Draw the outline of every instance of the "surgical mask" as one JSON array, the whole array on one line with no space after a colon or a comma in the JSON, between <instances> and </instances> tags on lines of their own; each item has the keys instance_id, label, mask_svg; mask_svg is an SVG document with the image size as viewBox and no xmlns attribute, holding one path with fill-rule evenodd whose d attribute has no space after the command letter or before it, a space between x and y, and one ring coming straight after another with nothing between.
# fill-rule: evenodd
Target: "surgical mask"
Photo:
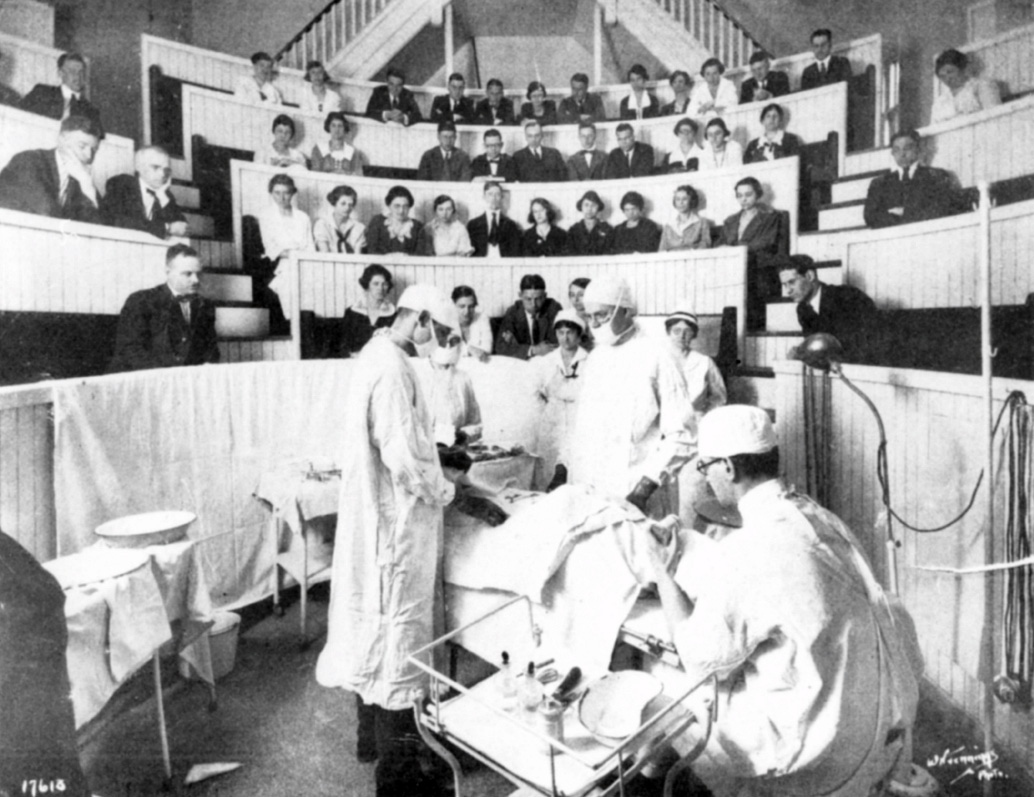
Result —
<instances>
[{"instance_id":1,"label":"surgical mask","mask_svg":"<svg viewBox=\"0 0 1034 797\"><path fill-rule=\"evenodd\" d=\"M435 336L433 336L427 341L423 343L417 343L413 341L417 357L426 358L430 358L434 356L439 347Z\"/></svg>"},{"instance_id":2,"label":"surgical mask","mask_svg":"<svg viewBox=\"0 0 1034 797\"><path fill-rule=\"evenodd\" d=\"M431 354L431 358L434 363L441 366L454 366L459 362L461 353L459 345L454 345L447 347L436 347Z\"/></svg>"},{"instance_id":3,"label":"surgical mask","mask_svg":"<svg viewBox=\"0 0 1034 797\"><path fill-rule=\"evenodd\" d=\"M619 336L614 333L612 327L612 323L617 311L616 306L609 318L602 324L598 327L592 329L593 342L605 346L613 346Z\"/></svg>"}]
</instances>

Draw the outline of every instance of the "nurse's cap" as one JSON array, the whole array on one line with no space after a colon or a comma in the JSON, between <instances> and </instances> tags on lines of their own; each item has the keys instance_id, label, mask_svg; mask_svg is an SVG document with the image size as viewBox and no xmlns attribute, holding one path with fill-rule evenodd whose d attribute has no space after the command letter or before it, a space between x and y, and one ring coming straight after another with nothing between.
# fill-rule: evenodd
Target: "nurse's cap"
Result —
<instances>
[{"instance_id":1,"label":"nurse's cap","mask_svg":"<svg viewBox=\"0 0 1034 797\"><path fill-rule=\"evenodd\" d=\"M560 322L566 322L575 326L581 331L585 332L585 322L574 309L564 309L557 313L553 323L554 329Z\"/></svg>"},{"instance_id":2,"label":"nurse's cap","mask_svg":"<svg viewBox=\"0 0 1034 797\"><path fill-rule=\"evenodd\" d=\"M404 290L397 303L398 308L412 310L418 312L433 312L434 306L441 297L440 291L432 285L417 283L409 286Z\"/></svg>"},{"instance_id":3,"label":"nurse's cap","mask_svg":"<svg viewBox=\"0 0 1034 797\"><path fill-rule=\"evenodd\" d=\"M432 319L437 323L458 332L460 328L459 314L455 304L446 297L439 291L435 289L436 295L433 305L430 309Z\"/></svg>"},{"instance_id":4,"label":"nurse's cap","mask_svg":"<svg viewBox=\"0 0 1034 797\"><path fill-rule=\"evenodd\" d=\"M748 405L729 405L713 409L700 420L698 439L698 453L701 458L725 458L740 454L760 454L769 452L777 446L774 430L768 415L762 408Z\"/></svg>"},{"instance_id":5,"label":"nurse's cap","mask_svg":"<svg viewBox=\"0 0 1034 797\"><path fill-rule=\"evenodd\" d=\"M592 278L583 295L583 303L605 306L613 306L630 308L635 309L635 304L628 283L619 276L606 274L601 276Z\"/></svg>"},{"instance_id":6,"label":"nurse's cap","mask_svg":"<svg viewBox=\"0 0 1034 797\"><path fill-rule=\"evenodd\" d=\"M699 332L699 324L698 317L694 314L690 312L682 310L676 310L668 315L665 320L667 325L679 321L683 321L689 324Z\"/></svg>"}]
</instances>

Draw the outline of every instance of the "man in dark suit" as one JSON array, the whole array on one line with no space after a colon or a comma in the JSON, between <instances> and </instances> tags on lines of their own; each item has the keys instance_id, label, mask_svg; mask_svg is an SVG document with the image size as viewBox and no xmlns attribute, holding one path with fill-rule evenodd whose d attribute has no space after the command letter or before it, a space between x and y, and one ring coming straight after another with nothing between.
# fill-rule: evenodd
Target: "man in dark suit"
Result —
<instances>
[{"instance_id":1,"label":"man in dark suit","mask_svg":"<svg viewBox=\"0 0 1034 797\"><path fill-rule=\"evenodd\" d=\"M135 292L127 298L119 318L115 355L109 368L111 372L217 363L220 358L215 329L215 307L200 296L200 282L203 269L197 251L183 244L171 246L166 255L166 282L156 287Z\"/></svg>"},{"instance_id":2,"label":"man in dark suit","mask_svg":"<svg viewBox=\"0 0 1034 797\"><path fill-rule=\"evenodd\" d=\"M740 104L756 101L763 101L790 94L789 78L785 72L771 70L771 62L770 55L762 50L752 54L749 61L752 77L747 79L742 83L740 93Z\"/></svg>"},{"instance_id":3,"label":"man in dark suit","mask_svg":"<svg viewBox=\"0 0 1034 797\"><path fill-rule=\"evenodd\" d=\"M473 256L497 258L504 257L521 257L522 229L502 212L503 190L500 184L495 182L486 182L483 192L486 212L470 221L466 227L474 250Z\"/></svg>"},{"instance_id":4,"label":"man in dark suit","mask_svg":"<svg viewBox=\"0 0 1034 797\"><path fill-rule=\"evenodd\" d=\"M558 123L563 124L573 124L585 122L591 123L605 120L606 115L602 100L599 96L588 92L589 80L588 76L583 73L577 73L570 78L571 96L561 99L558 110Z\"/></svg>"},{"instance_id":5,"label":"man in dark suit","mask_svg":"<svg viewBox=\"0 0 1034 797\"><path fill-rule=\"evenodd\" d=\"M633 127L627 123L620 123L616 129L616 135L619 146L611 151L608 156L605 167L605 179L618 179L650 176L654 169L654 149L649 145L635 141L635 135Z\"/></svg>"},{"instance_id":6,"label":"man in dark suit","mask_svg":"<svg viewBox=\"0 0 1034 797\"><path fill-rule=\"evenodd\" d=\"M800 91L803 91L850 80L852 73L850 62L845 57L832 55L832 32L827 29L820 29L813 32L811 39L812 49L816 62L806 67L802 74Z\"/></svg>"},{"instance_id":7,"label":"man in dark suit","mask_svg":"<svg viewBox=\"0 0 1034 797\"><path fill-rule=\"evenodd\" d=\"M427 181L468 182L473 178L469 156L465 152L455 147L457 133L455 123L448 121L444 121L438 124L438 135L439 145L423 153L418 168L417 180Z\"/></svg>"},{"instance_id":8,"label":"man in dark suit","mask_svg":"<svg viewBox=\"0 0 1034 797\"><path fill-rule=\"evenodd\" d=\"M607 156L595 147L597 132L594 124L590 122L581 122L579 126L579 137L582 149L570 157L567 162L569 180L574 181L604 179Z\"/></svg>"},{"instance_id":9,"label":"man in dark suit","mask_svg":"<svg viewBox=\"0 0 1034 797\"><path fill-rule=\"evenodd\" d=\"M70 116L61 122L56 149L23 151L15 155L0 173L0 207L50 217L92 223L101 223L98 194L89 170L103 135L98 123L88 117Z\"/></svg>"},{"instance_id":10,"label":"man in dark suit","mask_svg":"<svg viewBox=\"0 0 1034 797\"><path fill-rule=\"evenodd\" d=\"M822 332L835 336L843 346L845 357L856 359L874 351L873 340L879 334L876 306L872 299L858 288L848 285L827 285L818 280L812 259L806 255L794 255L779 259L775 267L778 271L783 296L797 302L797 315L803 334L807 336Z\"/></svg>"},{"instance_id":11,"label":"man in dark suit","mask_svg":"<svg viewBox=\"0 0 1034 797\"><path fill-rule=\"evenodd\" d=\"M393 66L386 69L387 84L374 89L368 102L365 115L370 118L385 122L394 122L408 126L422 121L421 112L411 91L405 88L405 76L403 71Z\"/></svg>"},{"instance_id":12,"label":"man in dark suit","mask_svg":"<svg viewBox=\"0 0 1034 797\"><path fill-rule=\"evenodd\" d=\"M504 96L504 86L500 80L493 78L488 81L486 88L486 97L477 104L475 112L475 124L494 126L492 127L515 125L516 121L512 100Z\"/></svg>"},{"instance_id":13,"label":"man in dark suit","mask_svg":"<svg viewBox=\"0 0 1034 797\"><path fill-rule=\"evenodd\" d=\"M519 287L519 299L514 305L508 308L501 321L494 348L495 354L529 360L534 357L546 355L554 349L557 344L553 321L562 308L557 301L547 296L545 283L542 277L536 274L529 274L522 277Z\"/></svg>"},{"instance_id":14,"label":"man in dark suit","mask_svg":"<svg viewBox=\"0 0 1034 797\"><path fill-rule=\"evenodd\" d=\"M523 125L527 146L514 154L514 162L519 182L562 182L568 179L567 168L558 150L542 145L543 132L539 122L530 121Z\"/></svg>"},{"instance_id":15,"label":"man in dark suit","mask_svg":"<svg viewBox=\"0 0 1034 797\"><path fill-rule=\"evenodd\" d=\"M91 118L100 129L101 124L99 111L84 96L86 81L86 64L82 56L76 53L64 53L58 59L58 69L61 80L60 87L37 83L21 101L19 106L21 110L60 120L72 115Z\"/></svg>"},{"instance_id":16,"label":"man in dark suit","mask_svg":"<svg viewBox=\"0 0 1034 797\"><path fill-rule=\"evenodd\" d=\"M188 234L187 221L170 191L171 165L169 155L163 148L151 145L138 150L135 157L136 175L117 175L108 180L101 208L105 223L117 227L143 231L163 239L169 236L183 237Z\"/></svg>"},{"instance_id":17,"label":"man in dark suit","mask_svg":"<svg viewBox=\"0 0 1034 797\"><path fill-rule=\"evenodd\" d=\"M464 95L465 87L465 79L461 73L453 73L448 80L448 94L436 96L433 100L430 115L430 121L436 123L448 121L458 124L470 124L474 122L475 112L474 104L472 99Z\"/></svg>"},{"instance_id":18,"label":"man in dark suit","mask_svg":"<svg viewBox=\"0 0 1034 797\"><path fill-rule=\"evenodd\" d=\"M503 142L501 133L493 128L486 131L483 137L485 153L474 158L471 164L472 178L476 180L505 181L511 182L516 181L517 177L516 169L511 156L502 152Z\"/></svg>"},{"instance_id":19,"label":"man in dark suit","mask_svg":"<svg viewBox=\"0 0 1034 797\"><path fill-rule=\"evenodd\" d=\"M924 166L919 163L921 143L918 133L912 129L895 133L891 143L891 151L897 167L873 179L869 187L864 209L864 217L867 227L880 228L944 217L967 211L965 197L953 175L944 170Z\"/></svg>"}]
</instances>

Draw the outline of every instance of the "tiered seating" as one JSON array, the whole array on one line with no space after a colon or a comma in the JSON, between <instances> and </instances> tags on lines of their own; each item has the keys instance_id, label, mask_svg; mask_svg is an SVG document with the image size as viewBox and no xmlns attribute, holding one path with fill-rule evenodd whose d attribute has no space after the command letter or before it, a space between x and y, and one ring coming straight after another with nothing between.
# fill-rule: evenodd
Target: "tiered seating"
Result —
<instances>
[{"instance_id":1,"label":"tiered seating","mask_svg":"<svg viewBox=\"0 0 1034 797\"><path fill-rule=\"evenodd\" d=\"M37 83L53 83L57 70L57 60L63 51L7 33L0 32L0 56L4 62L3 83L18 92L21 96L25 96Z\"/></svg>"},{"instance_id":2,"label":"tiered seating","mask_svg":"<svg viewBox=\"0 0 1034 797\"><path fill-rule=\"evenodd\" d=\"M974 69L982 76L997 82L1002 92L1003 99L1008 101L1022 97L1034 90L1034 24L1007 31L994 37L967 44L957 48L968 56ZM935 98L948 89L935 79L934 92Z\"/></svg>"}]
</instances>

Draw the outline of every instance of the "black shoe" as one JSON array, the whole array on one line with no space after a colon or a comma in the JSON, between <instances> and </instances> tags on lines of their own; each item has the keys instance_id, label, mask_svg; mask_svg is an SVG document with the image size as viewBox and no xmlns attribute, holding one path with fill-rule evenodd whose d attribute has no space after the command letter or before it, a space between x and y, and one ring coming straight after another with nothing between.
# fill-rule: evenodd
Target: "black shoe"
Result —
<instances>
[{"instance_id":1,"label":"black shoe","mask_svg":"<svg viewBox=\"0 0 1034 797\"><path fill-rule=\"evenodd\" d=\"M378 756L377 750L375 745L357 745L356 757L360 763L370 763L376 761Z\"/></svg>"}]
</instances>

